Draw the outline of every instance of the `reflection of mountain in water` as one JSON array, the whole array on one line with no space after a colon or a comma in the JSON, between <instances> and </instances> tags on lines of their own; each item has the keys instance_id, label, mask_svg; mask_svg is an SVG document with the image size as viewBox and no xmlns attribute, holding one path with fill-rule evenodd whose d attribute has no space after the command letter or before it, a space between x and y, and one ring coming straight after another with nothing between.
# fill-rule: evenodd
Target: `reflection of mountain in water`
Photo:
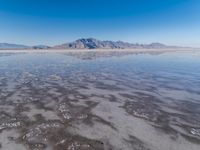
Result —
<instances>
[{"instance_id":1,"label":"reflection of mountain in water","mask_svg":"<svg viewBox=\"0 0 200 150\"><path fill-rule=\"evenodd\" d=\"M68 55L68 56L72 56L80 59L87 60L91 60L99 58L112 57L122 57L128 55L135 54L133 55L144 54L148 53L146 54L157 55L162 54L168 51L150 51L152 50L146 51L140 51L142 52L138 51L139 52L135 51L128 51L124 50L126 51L96 51L80 52L68 52L62 53Z\"/></svg>"}]
</instances>

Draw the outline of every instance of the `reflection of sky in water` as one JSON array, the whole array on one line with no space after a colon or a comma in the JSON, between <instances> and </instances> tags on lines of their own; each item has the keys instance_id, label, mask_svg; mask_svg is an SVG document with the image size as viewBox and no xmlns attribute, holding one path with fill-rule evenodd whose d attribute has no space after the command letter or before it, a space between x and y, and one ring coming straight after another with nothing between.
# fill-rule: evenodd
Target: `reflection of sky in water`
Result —
<instances>
[{"instance_id":1,"label":"reflection of sky in water","mask_svg":"<svg viewBox=\"0 0 200 150\"><path fill-rule=\"evenodd\" d=\"M177 52L175 53L167 53L156 55L148 54L130 55L119 57L100 58L89 60L83 60L73 57L61 54L48 53L42 54L30 54L32 53L4 56L0 57L0 74L14 77L20 75L21 73L28 72L42 78L54 74L56 74L63 77L80 75L82 74L109 73L113 74L118 77L123 77L128 79L137 80L147 79L147 81L159 81L155 84L171 84L168 82L172 82L172 84L181 84L185 88L190 88L196 91L199 87L200 83L200 53Z\"/></svg>"},{"instance_id":2,"label":"reflection of sky in water","mask_svg":"<svg viewBox=\"0 0 200 150\"><path fill-rule=\"evenodd\" d=\"M43 67L44 70L46 66L50 68L47 69L54 69L54 66L61 67L65 68L65 65L71 64L82 67L82 69L105 69L105 67L119 70L130 70L146 72L151 71L149 72L160 71L172 72L189 73L200 73L200 54L196 52L197 53L184 53L178 52L176 53L166 53L157 55L145 54L131 55L120 57L101 58L93 60L82 60L67 56L68 55L56 54L51 54L53 53L47 54L21 54L15 55L13 54L9 56L2 56L0 60L1 68L4 66L7 67L11 67L10 69L14 69L13 67L16 67L20 69L26 69L33 70L37 67Z\"/></svg>"}]
</instances>

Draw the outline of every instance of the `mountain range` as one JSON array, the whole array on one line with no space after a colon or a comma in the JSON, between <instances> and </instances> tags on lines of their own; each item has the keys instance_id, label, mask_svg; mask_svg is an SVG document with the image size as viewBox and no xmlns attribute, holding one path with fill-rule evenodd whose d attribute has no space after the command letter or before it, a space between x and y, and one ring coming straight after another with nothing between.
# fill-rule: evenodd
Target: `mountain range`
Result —
<instances>
[{"instance_id":1,"label":"mountain range","mask_svg":"<svg viewBox=\"0 0 200 150\"><path fill-rule=\"evenodd\" d=\"M0 43L0 49L26 49L31 48L29 46L17 44L4 43Z\"/></svg>"},{"instance_id":2,"label":"mountain range","mask_svg":"<svg viewBox=\"0 0 200 150\"><path fill-rule=\"evenodd\" d=\"M83 39L79 39L73 42L70 42L59 45L54 46L38 45L34 46L30 46L15 44L4 43L0 43L0 49L137 49L135 48L142 49L153 49L172 48L179 48L175 46L169 46L159 43L144 44L140 44L136 43L136 44L120 41L104 41L98 40L94 38L81 38Z\"/></svg>"}]
</instances>

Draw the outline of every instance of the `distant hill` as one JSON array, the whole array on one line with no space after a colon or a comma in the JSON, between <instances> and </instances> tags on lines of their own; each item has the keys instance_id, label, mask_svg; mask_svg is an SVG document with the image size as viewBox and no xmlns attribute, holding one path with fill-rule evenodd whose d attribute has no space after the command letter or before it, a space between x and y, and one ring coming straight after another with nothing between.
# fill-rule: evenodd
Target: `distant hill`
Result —
<instances>
[{"instance_id":1,"label":"distant hill","mask_svg":"<svg viewBox=\"0 0 200 150\"><path fill-rule=\"evenodd\" d=\"M50 46L42 45L29 46L17 44L4 43L0 43L0 49L47 49L52 48Z\"/></svg>"},{"instance_id":2,"label":"distant hill","mask_svg":"<svg viewBox=\"0 0 200 150\"><path fill-rule=\"evenodd\" d=\"M36 45L31 47L34 49L47 49L52 48L50 46L42 45Z\"/></svg>"},{"instance_id":3,"label":"distant hill","mask_svg":"<svg viewBox=\"0 0 200 150\"><path fill-rule=\"evenodd\" d=\"M143 44L134 44L126 42L120 41L103 41L92 38L85 38L87 39L81 38L83 39L79 39L73 42L71 42L55 46L52 48L65 49L116 49L139 48L148 48L146 49L155 48L174 48L171 46L167 46L163 44L159 43Z\"/></svg>"},{"instance_id":4,"label":"distant hill","mask_svg":"<svg viewBox=\"0 0 200 150\"><path fill-rule=\"evenodd\" d=\"M26 49L31 48L29 46L16 44L2 43L0 43L0 49Z\"/></svg>"}]
</instances>

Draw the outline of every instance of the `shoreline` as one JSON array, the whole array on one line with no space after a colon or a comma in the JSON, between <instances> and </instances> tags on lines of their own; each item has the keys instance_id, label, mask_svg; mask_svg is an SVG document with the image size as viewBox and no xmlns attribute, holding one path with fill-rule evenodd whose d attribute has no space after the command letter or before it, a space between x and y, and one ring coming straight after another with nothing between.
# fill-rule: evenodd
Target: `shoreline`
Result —
<instances>
[{"instance_id":1,"label":"shoreline","mask_svg":"<svg viewBox=\"0 0 200 150\"><path fill-rule=\"evenodd\" d=\"M0 48L0 53L32 53L51 52L55 53L72 52L129 52L138 53L143 52L141 53L150 52L169 52L186 51L196 51L200 50L200 49L196 48L184 48L178 49L179 48L175 49L3 49L1 50Z\"/></svg>"}]
</instances>

